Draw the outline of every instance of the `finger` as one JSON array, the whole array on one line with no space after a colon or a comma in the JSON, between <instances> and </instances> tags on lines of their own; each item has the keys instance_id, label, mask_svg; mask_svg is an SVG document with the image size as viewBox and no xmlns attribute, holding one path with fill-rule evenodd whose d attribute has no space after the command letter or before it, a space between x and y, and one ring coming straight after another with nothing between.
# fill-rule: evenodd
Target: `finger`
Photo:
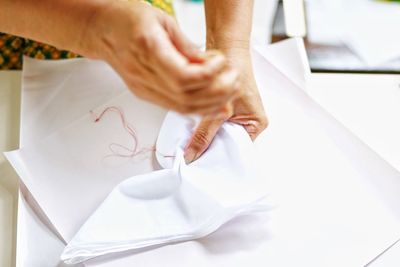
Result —
<instances>
[{"instance_id":1,"label":"finger","mask_svg":"<svg viewBox=\"0 0 400 267\"><path fill-rule=\"evenodd\" d=\"M194 90L206 87L213 82L214 78L224 71L228 63L225 57L221 54L220 54L208 59L204 63L200 64L189 64L182 70L176 74L176 81L179 87L180 86L186 91Z\"/></svg>"},{"instance_id":2,"label":"finger","mask_svg":"<svg viewBox=\"0 0 400 267\"><path fill-rule=\"evenodd\" d=\"M204 106L198 107L198 111L193 114L199 115L204 117L204 120L211 120L211 117L213 121L214 120L224 119L224 120L228 117L225 113L221 113L221 109L222 111L226 105L225 106L221 106L209 105L208 106Z\"/></svg>"},{"instance_id":3,"label":"finger","mask_svg":"<svg viewBox=\"0 0 400 267\"><path fill-rule=\"evenodd\" d=\"M177 91L196 89L199 88L192 85L203 85L211 82L218 73L226 66L227 62L226 58L221 54L212 57L201 64L193 64L188 62L187 59L182 56L170 42L169 40L159 40L157 43L158 49L155 49L152 60L152 64L155 70L163 79L171 84Z\"/></svg>"},{"instance_id":4,"label":"finger","mask_svg":"<svg viewBox=\"0 0 400 267\"><path fill-rule=\"evenodd\" d=\"M209 90L206 92L194 91L184 92L180 94L176 93L171 93L171 90L165 82L159 76L155 74L153 70L143 65L141 68L133 67L131 69L127 74L128 82L131 84L135 84L139 83L148 90L155 91L151 95L151 97L167 98L171 104L175 105L173 109L182 113L193 113L201 115L207 115L221 109L226 103L236 98L240 94L233 95L233 94L224 96L223 94L216 95L216 93ZM146 94L146 99L155 102L151 99ZM237 82L234 86L239 86ZM236 92L240 92L236 87ZM143 94L146 92L137 92Z\"/></svg>"},{"instance_id":5,"label":"finger","mask_svg":"<svg viewBox=\"0 0 400 267\"><path fill-rule=\"evenodd\" d=\"M178 73L183 68L188 65L189 61L182 53L178 51L176 47L174 46L166 32L165 32L160 29L158 33L153 35L155 39L153 41L154 46L151 52L148 56L150 57L144 60L150 60L151 65L159 67L156 69L162 69L167 70L173 73Z\"/></svg>"},{"instance_id":6,"label":"finger","mask_svg":"<svg viewBox=\"0 0 400 267\"><path fill-rule=\"evenodd\" d=\"M208 114L214 111L240 95L239 79L238 72L232 68L229 68L218 76L207 88L184 92L174 93L170 85L152 69L145 64L140 59L135 63L139 63L142 65L140 68L132 67L129 75L133 81L139 80L143 84L158 92L165 97L169 98L181 105L187 105L191 107L190 112L193 112L202 115Z\"/></svg>"},{"instance_id":7,"label":"finger","mask_svg":"<svg viewBox=\"0 0 400 267\"><path fill-rule=\"evenodd\" d=\"M204 55L205 60L203 64L199 65L200 64L191 64L187 69L187 73L181 73L181 77L178 78L178 85L182 85L183 89L186 91L196 90L208 87L213 81L213 79L227 68L228 63L225 57L221 54L217 54L212 57Z\"/></svg>"},{"instance_id":8,"label":"finger","mask_svg":"<svg viewBox=\"0 0 400 267\"><path fill-rule=\"evenodd\" d=\"M189 103L180 104L176 99L172 98L170 94L166 94L159 92L161 91L154 90L154 88L145 81L138 80L136 77L132 77L129 82L131 91L138 97L145 100L169 110L173 110L183 114L196 114L206 116L206 115L215 114L216 112L221 110L221 105L217 106L215 104L201 105L197 105Z\"/></svg>"},{"instance_id":9,"label":"finger","mask_svg":"<svg viewBox=\"0 0 400 267\"><path fill-rule=\"evenodd\" d=\"M240 82L238 72L234 69L229 69L222 73L215 79L211 85L206 88L186 92L178 94L176 96L182 104L190 103L190 105L195 106L210 106L210 109L201 112L200 115L205 115L210 113L220 108L239 97L242 93L240 86Z\"/></svg>"},{"instance_id":10,"label":"finger","mask_svg":"<svg viewBox=\"0 0 400 267\"><path fill-rule=\"evenodd\" d=\"M167 90L159 90L159 88L163 88L162 81L155 78L154 73L146 68L140 68L133 72L128 72L124 79L131 91L140 98L169 109L185 114L196 114L205 116L211 114L222 113L227 109L222 107L226 106L226 102L211 102L191 101L195 96L186 96L186 101L182 101L182 97L179 98L172 94ZM237 96L231 96L231 103L235 98ZM153 80L153 83L148 81Z\"/></svg>"},{"instance_id":11,"label":"finger","mask_svg":"<svg viewBox=\"0 0 400 267\"><path fill-rule=\"evenodd\" d=\"M159 92L150 89L148 85L142 84L141 82L137 81L132 82L131 80L129 87L129 88L135 95L141 99L148 101L159 106L168 110L175 110L176 104L174 101L159 94Z\"/></svg>"},{"instance_id":12,"label":"finger","mask_svg":"<svg viewBox=\"0 0 400 267\"><path fill-rule=\"evenodd\" d=\"M172 73L166 73L169 71L162 70L155 64L150 64L142 59L138 59L137 62L141 66L131 73L134 76L139 76L138 78L148 84L161 93L171 95L175 97L183 97L182 101L186 101L186 92L195 89L200 89L208 87L212 81L202 81L197 84L193 85L187 89L177 84L176 80L173 77Z\"/></svg>"},{"instance_id":13,"label":"finger","mask_svg":"<svg viewBox=\"0 0 400 267\"><path fill-rule=\"evenodd\" d=\"M260 113L262 114L251 114L245 115L235 116L229 119L229 121L243 126L253 141L268 127L268 119L264 112Z\"/></svg>"},{"instance_id":14,"label":"finger","mask_svg":"<svg viewBox=\"0 0 400 267\"><path fill-rule=\"evenodd\" d=\"M191 163L200 157L207 149L216 135L218 131L224 122L228 119L230 114L227 112L220 116L216 117L208 117L202 120L196 129L189 141L185 150L184 157L187 164Z\"/></svg>"},{"instance_id":15,"label":"finger","mask_svg":"<svg viewBox=\"0 0 400 267\"><path fill-rule=\"evenodd\" d=\"M220 51L216 50L209 50L204 52L200 55L204 60L203 65L197 66L195 65L191 66L191 73L188 73L188 76L186 80L183 80L184 84L184 90L194 90L206 87L212 83L212 79L208 79L207 74L205 74L206 77L196 77L196 75L201 76L201 68L209 68L211 73L214 77L228 67L229 67L229 63L224 55Z\"/></svg>"},{"instance_id":16,"label":"finger","mask_svg":"<svg viewBox=\"0 0 400 267\"><path fill-rule=\"evenodd\" d=\"M163 21L163 25L165 29L169 35L172 42L178 51L182 53L191 63L201 63L205 61L205 58L201 54L201 52L197 46L189 40L181 30L175 20L169 16L165 16Z\"/></svg>"},{"instance_id":17,"label":"finger","mask_svg":"<svg viewBox=\"0 0 400 267\"><path fill-rule=\"evenodd\" d=\"M229 68L217 76L212 83L207 88L190 91L185 93L188 99L193 99L196 103L201 104L220 103L224 104L232 100L237 97L241 94L241 89L240 85L239 74L236 70L237 69Z\"/></svg>"}]
</instances>

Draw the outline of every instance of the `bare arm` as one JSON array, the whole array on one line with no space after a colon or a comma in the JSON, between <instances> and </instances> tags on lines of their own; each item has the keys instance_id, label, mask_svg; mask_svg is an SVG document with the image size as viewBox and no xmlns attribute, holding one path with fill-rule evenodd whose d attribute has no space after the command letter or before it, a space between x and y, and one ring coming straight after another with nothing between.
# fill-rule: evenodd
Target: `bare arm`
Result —
<instances>
[{"instance_id":1,"label":"bare arm","mask_svg":"<svg viewBox=\"0 0 400 267\"><path fill-rule=\"evenodd\" d=\"M253 140L267 127L268 122L257 88L253 73L250 52L250 39L252 24L253 0L205 0L205 4L207 33L207 49L217 49L223 52L232 66L238 70L240 74L239 81L239 86L242 92L241 96L225 106L219 114L207 116L203 119L190 140L185 152L185 158L188 163L198 158L208 147L222 124L226 121L233 122L243 126Z\"/></svg>"},{"instance_id":2,"label":"bare arm","mask_svg":"<svg viewBox=\"0 0 400 267\"><path fill-rule=\"evenodd\" d=\"M234 85L239 76L233 69L228 67L226 58L221 54L208 57L200 54L197 48L189 42L179 29L175 20L165 13L138 0L0 0L0 31L29 38L37 41L44 42L62 49L73 51L86 57L100 59L106 61L118 72L132 92L141 98L166 108L185 113L209 114L223 107L230 98L237 94Z\"/></svg>"},{"instance_id":3,"label":"bare arm","mask_svg":"<svg viewBox=\"0 0 400 267\"><path fill-rule=\"evenodd\" d=\"M75 0L61 0L0 0L0 31L28 38L50 44L59 48L64 49L83 54L90 54L88 49L85 49L82 45L81 38L89 38L86 34L86 29L89 24L92 17L102 8L104 8L107 1L101 0L91 0L87 1Z\"/></svg>"},{"instance_id":4,"label":"bare arm","mask_svg":"<svg viewBox=\"0 0 400 267\"><path fill-rule=\"evenodd\" d=\"M206 19L207 29L207 48L217 48L225 52L234 49L241 49L245 51L249 51L249 43L252 25L253 0L205 0Z\"/></svg>"}]
</instances>

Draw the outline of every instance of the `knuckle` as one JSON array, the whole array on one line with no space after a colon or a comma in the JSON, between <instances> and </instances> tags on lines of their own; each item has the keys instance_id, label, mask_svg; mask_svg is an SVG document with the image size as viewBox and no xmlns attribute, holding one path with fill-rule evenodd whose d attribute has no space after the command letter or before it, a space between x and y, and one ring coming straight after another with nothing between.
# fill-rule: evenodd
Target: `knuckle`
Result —
<instances>
[{"instance_id":1,"label":"knuckle","mask_svg":"<svg viewBox=\"0 0 400 267\"><path fill-rule=\"evenodd\" d=\"M140 47L146 51L150 51L154 48L155 44L154 43L154 39L152 35L148 33L143 32L135 35L134 40L135 43Z\"/></svg>"},{"instance_id":2,"label":"knuckle","mask_svg":"<svg viewBox=\"0 0 400 267\"><path fill-rule=\"evenodd\" d=\"M175 101L180 104L180 105L182 108L186 107L188 103L187 99L188 99L185 93L179 92L175 94Z\"/></svg>"},{"instance_id":3,"label":"knuckle","mask_svg":"<svg viewBox=\"0 0 400 267\"><path fill-rule=\"evenodd\" d=\"M261 132L267 128L269 124L269 121L266 115L262 115L261 117L260 115L259 124L260 132Z\"/></svg>"},{"instance_id":4,"label":"knuckle","mask_svg":"<svg viewBox=\"0 0 400 267\"><path fill-rule=\"evenodd\" d=\"M175 107L175 109L176 111L182 114L186 114L182 106L178 105Z\"/></svg>"},{"instance_id":5,"label":"knuckle","mask_svg":"<svg viewBox=\"0 0 400 267\"><path fill-rule=\"evenodd\" d=\"M162 15L165 22L166 27L171 28L178 28L178 24L176 20L171 16L166 15L162 10L158 10L160 11L160 15Z\"/></svg>"},{"instance_id":6,"label":"knuckle","mask_svg":"<svg viewBox=\"0 0 400 267\"><path fill-rule=\"evenodd\" d=\"M192 103L193 99L192 95L189 93L182 93L180 97L180 98L183 103L184 104L189 105L187 104Z\"/></svg>"},{"instance_id":7,"label":"knuckle","mask_svg":"<svg viewBox=\"0 0 400 267\"><path fill-rule=\"evenodd\" d=\"M179 84L176 83L176 84L171 83L171 86L169 87L172 94L173 93L177 95L175 96L179 99L180 98L182 93L184 90L183 91L183 86Z\"/></svg>"},{"instance_id":8,"label":"knuckle","mask_svg":"<svg viewBox=\"0 0 400 267\"><path fill-rule=\"evenodd\" d=\"M210 80L214 75L213 71L209 68L206 69L201 72L196 76L194 77L200 80Z\"/></svg>"},{"instance_id":9,"label":"knuckle","mask_svg":"<svg viewBox=\"0 0 400 267\"><path fill-rule=\"evenodd\" d=\"M207 130L203 129L198 129L194 136L193 135L192 144L193 148L194 148L198 150L202 150L203 148L208 146L209 140Z\"/></svg>"},{"instance_id":10,"label":"knuckle","mask_svg":"<svg viewBox=\"0 0 400 267\"><path fill-rule=\"evenodd\" d=\"M190 75L189 75L186 73L182 71L178 71L176 75L176 82L179 87L181 87L187 85L189 82L190 84L191 79Z\"/></svg>"},{"instance_id":11,"label":"knuckle","mask_svg":"<svg viewBox=\"0 0 400 267\"><path fill-rule=\"evenodd\" d=\"M226 120L230 118L233 114L234 112L234 108L232 104L228 104L224 106L221 110L221 115L222 117L220 118L224 118Z\"/></svg>"},{"instance_id":12,"label":"knuckle","mask_svg":"<svg viewBox=\"0 0 400 267\"><path fill-rule=\"evenodd\" d=\"M191 113L191 110L190 106L183 104L179 105L178 106L178 112L183 113L181 114L186 114Z\"/></svg>"},{"instance_id":13,"label":"knuckle","mask_svg":"<svg viewBox=\"0 0 400 267\"><path fill-rule=\"evenodd\" d=\"M226 92L224 88L219 87L217 88L213 88L212 91L212 95L217 98L220 99L225 95L226 95Z\"/></svg>"}]
</instances>

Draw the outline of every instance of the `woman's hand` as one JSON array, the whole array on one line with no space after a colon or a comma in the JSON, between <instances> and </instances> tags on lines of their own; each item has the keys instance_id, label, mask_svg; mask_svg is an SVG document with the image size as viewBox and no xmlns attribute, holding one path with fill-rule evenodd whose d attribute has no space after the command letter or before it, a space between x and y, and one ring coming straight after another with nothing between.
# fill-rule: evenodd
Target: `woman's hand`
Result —
<instances>
[{"instance_id":1,"label":"woman's hand","mask_svg":"<svg viewBox=\"0 0 400 267\"><path fill-rule=\"evenodd\" d=\"M226 58L220 54L203 54L184 37L173 18L159 10L141 1L135 0L128 1L120 0L41 0L40 4L35 0L6 1L1 1L0 16L0 31L28 38L49 44L61 49L71 51L87 57L107 61L119 74L128 86L137 96L164 107L185 113L208 114L222 107L230 99L234 97L238 90L237 83L238 75L236 71L227 66Z\"/></svg>"},{"instance_id":2,"label":"woman's hand","mask_svg":"<svg viewBox=\"0 0 400 267\"><path fill-rule=\"evenodd\" d=\"M226 121L233 122L243 126L253 140L267 127L268 121L259 95L252 68L250 52L250 35L252 27L253 0L241 1L243 0L204 0L205 7L207 30L207 49L217 49L223 52L227 57L231 65L239 71L240 75L239 81L242 92L240 97L232 101L217 113L204 117L193 134L186 147L185 152L185 158L186 162L191 162L197 159L209 146L220 127Z\"/></svg>"},{"instance_id":3,"label":"woman's hand","mask_svg":"<svg viewBox=\"0 0 400 267\"><path fill-rule=\"evenodd\" d=\"M117 71L131 90L139 97L159 105L165 108L175 110L182 113L194 113L205 115L214 112L222 107L239 93L238 74L236 70L228 65L227 58L220 53L212 52L200 52L193 44L188 41L179 29L175 20L170 16L159 10L139 1L112 1L97 11L88 23L86 32L82 36L80 44L85 56L105 60Z\"/></svg>"},{"instance_id":4,"label":"woman's hand","mask_svg":"<svg viewBox=\"0 0 400 267\"><path fill-rule=\"evenodd\" d=\"M206 116L200 123L189 142L185 151L185 159L187 163L192 162L202 155L209 146L222 124L226 121L230 121L243 126L253 141L268 125L268 120L265 113L253 74L250 53L247 48L239 48L237 49L228 49L224 51L233 66L237 68L241 74L240 79L240 85L243 90L241 95L230 103L221 111L214 115Z\"/></svg>"}]
</instances>

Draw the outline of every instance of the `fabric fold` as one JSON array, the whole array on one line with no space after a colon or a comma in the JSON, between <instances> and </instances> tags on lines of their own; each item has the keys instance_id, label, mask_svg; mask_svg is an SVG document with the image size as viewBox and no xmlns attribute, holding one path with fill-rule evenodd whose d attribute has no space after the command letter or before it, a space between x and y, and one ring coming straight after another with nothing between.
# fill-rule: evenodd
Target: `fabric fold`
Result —
<instances>
[{"instance_id":1,"label":"fabric fold","mask_svg":"<svg viewBox=\"0 0 400 267\"><path fill-rule=\"evenodd\" d=\"M229 123L223 125L207 151L196 161L188 165L184 162L183 149L195 125L195 120L170 111L162 124L157 142L156 149L157 161L164 169L132 177L120 183L89 218L64 250L61 259L67 263L73 264L106 254L195 239L208 235L215 231L225 223L240 215L267 210L270 206L265 202L266 194L265 187L261 186L261 179L256 172L253 163L254 149L252 141L242 126Z\"/></svg>"}]
</instances>

